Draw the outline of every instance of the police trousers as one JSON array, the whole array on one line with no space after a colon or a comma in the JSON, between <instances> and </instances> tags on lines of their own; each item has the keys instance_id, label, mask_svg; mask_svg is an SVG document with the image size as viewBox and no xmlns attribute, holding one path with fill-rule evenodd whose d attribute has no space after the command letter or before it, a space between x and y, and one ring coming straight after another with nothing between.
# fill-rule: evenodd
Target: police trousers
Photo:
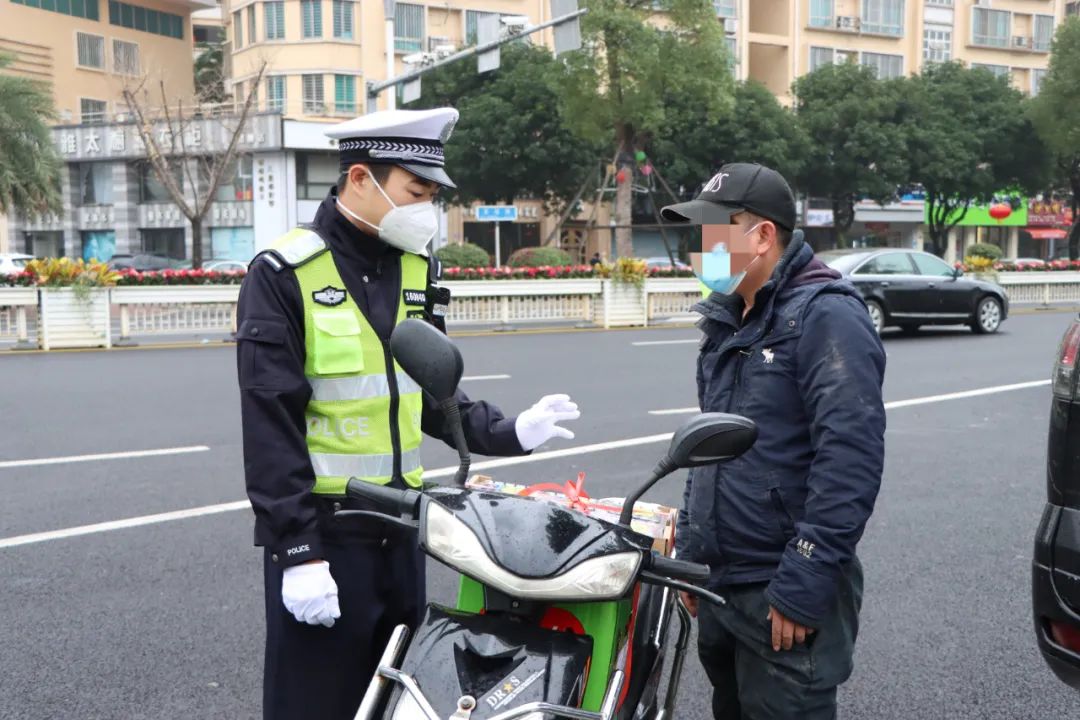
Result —
<instances>
[{"instance_id":1,"label":"police trousers","mask_svg":"<svg viewBox=\"0 0 1080 720\"><path fill-rule=\"evenodd\" d=\"M838 581L836 599L822 626L803 643L778 652L772 650L771 623L768 619L769 605L764 593L767 583L723 587L718 591L728 602L719 607L703 601L699 602L699 655L713 688L712 708L715 720L832 720L837 717L836 688L851 675L863 587L862 568L857 558L848 564Z\"/></svg>"},{"instance_id":2,"label":"police trousers","mask_svg":"<svg viewBox=\"0 0 1080 720\"><path fill-rule=\"evenodd\" d=\"M264 564L265 596L267 626L263 694L263 720L353 720L395 625L404 624L415 630L423 613L425 580L423 556L417 547L415 535L393 533L387 538L339 536L323 538L325 558L338 588L341 616L331 628L300 623L285 609L281 595L283 568L265 552Z\"/></svg>"}]
</instances>

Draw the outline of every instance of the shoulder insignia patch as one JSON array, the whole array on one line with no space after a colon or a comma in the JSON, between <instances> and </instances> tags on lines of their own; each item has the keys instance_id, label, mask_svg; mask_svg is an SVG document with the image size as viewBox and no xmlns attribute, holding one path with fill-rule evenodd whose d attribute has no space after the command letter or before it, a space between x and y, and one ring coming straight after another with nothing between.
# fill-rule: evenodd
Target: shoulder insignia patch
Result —
<instances>
[{"instance_id":1,"label":"shoulder insignia patch","mask_svg":"<svg viewBox=\"0 0 1080 720\"><path fill-rule=\"evenodd\" d=\"M313 299L316 303L327 306L336 306L344 303L347 297L347 292L343 289L334 288L330 285L320 290L312 292Z\"/></svg>"}]
</instances>

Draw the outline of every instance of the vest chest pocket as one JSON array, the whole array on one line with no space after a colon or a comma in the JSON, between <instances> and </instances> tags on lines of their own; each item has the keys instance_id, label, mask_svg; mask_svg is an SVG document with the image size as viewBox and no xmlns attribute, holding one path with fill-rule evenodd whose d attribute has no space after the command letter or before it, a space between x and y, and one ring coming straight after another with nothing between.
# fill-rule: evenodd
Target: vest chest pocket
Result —
<instances>
[{"instance_id":1,"label":"vest chest pocket","mask_svg":"<svg viewBox=\"0 0 1080 720\"><path fill-rule=\"evenodd\" d=\"M312 314L314 328L313 341L314 346L313 369L317 375L330 375L353 374L363 371L364 363L360 321L350 308L332 311L317 311Z\"/></svg>"}]
</instances>

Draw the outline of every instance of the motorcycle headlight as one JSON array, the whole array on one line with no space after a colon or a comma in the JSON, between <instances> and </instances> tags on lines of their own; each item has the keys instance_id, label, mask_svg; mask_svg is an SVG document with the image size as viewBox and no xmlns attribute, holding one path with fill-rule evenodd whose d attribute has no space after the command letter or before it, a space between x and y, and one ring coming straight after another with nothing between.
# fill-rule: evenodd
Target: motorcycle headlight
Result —
<instances>
[{"instance_id":1,"label":"motorcycle headlight","mask_svg":"<svg viewBox=\"0 0 1080 720\"><path fill-rule=\"evenodd\" d=\"M438 559L483 583L514 597L523 599L553 601L604 600L615 599L625 594L636 576L642 556L639 552L629 551L596 558L581 563L563 574L543 579L520 577L499 566L485 551L479 539L468 526L433 500L426 506L425 544L428 551Z\"/></svg>"}]
</instances>

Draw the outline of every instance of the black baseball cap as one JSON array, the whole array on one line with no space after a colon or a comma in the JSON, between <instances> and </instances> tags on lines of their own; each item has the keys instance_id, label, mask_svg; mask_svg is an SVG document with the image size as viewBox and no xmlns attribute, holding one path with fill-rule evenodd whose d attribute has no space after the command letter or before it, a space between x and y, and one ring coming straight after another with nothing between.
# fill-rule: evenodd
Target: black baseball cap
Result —
<instances>
[{"instance_id":1,"label":"black baseball cap","mask_svg":"<svg viewBox=\"0 0 1080 720\"><path fill-rule=\"evenodd\" d=\"M696 199L662 208L662 217L669 222L700 224L728 224L732 215L747 211L773 222L789 231L793 231L796 223L796 209L794 196L790 187L783 177L776 171L758 164L744 163L731 163L723 166L706 184Z\"/></svg>"}]
</instances>

